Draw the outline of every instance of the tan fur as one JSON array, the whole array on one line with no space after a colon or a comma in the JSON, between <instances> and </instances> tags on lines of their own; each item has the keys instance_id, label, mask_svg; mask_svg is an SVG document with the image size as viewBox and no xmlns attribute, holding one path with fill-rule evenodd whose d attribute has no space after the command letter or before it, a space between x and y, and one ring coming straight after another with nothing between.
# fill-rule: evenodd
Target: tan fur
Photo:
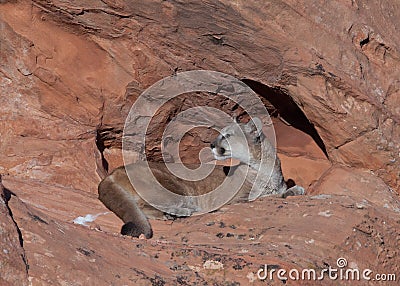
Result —
<instances>
[{"instance_id":1,"label":"tan fur","mask_svg":"<svg viewBox=\"0 0 400 286\"><path fill-rule=\"evenodd\" d=\"M275 195L284 196L304 194L304 189L298 186L293 187L288 190L284 181L279 160L274 149L262 133L259 119L255 119L255 123L251 122L247 124L233 124L223 129L218 137L211 145L214 154L217 159L235 158L240 160L243 164L233 168L233 172L229 173L233 181L237 178L243 178L243 172L251 171L248 180L243 183L231 202L238 202L256 199L258 196ZM151 185L152 179L145 176L151 176L147 171L147 166L141 162L117 168L100 183L98 188L99 198L105 206L115 213L125 223L121 230L122 234L138 237L143 234L148 238L152 237L152 229L148 219L160 219L164 218L164 213L150 205L142 199L130 183L127 173L132 174L136 172L143 189L153 189L157 186ZM208 197L200 196L216 189L227 178L222 166L216 166L211 174L201 181L190 181L181 179L171 174L164 163L148 163L155 177L164 187L174 193L187 196L196 196L192 205L175 205L169 206L168 212L180 216L188 216L197 211L206 210L217 202L226 203L225 192L220 195L217 191L216 196ZM150 198L152 202L162 202L165 198L165 192L160 191ZM261 154L265 156L266 162L260 163ZM189 168L194 169L199 166L191 166ZM266 147L261 149L261 142Z\"/></svg>"},{"instance_id":2,"label":"tan fur","mask_svg":"<svg viewBox=\"0 0 400 286\"><path fill-rule=\"evenodd\" d=\"M229 158L233 158L237 159L251 167L257 174L256 178L252 178L253 186L249 196L249 200L254 200L261 196L278 195L285 197L292 195L297 195L304 194L304 189L298 185L288 189L283 176L281 168L281 164L274 147L266 137L262 131L262 121L258 118L254 118L247 123L233 123L222 129L219 136L211 145L212 150L215 158L221 160Z\"/></svg>"},{"instance_id":3,"label":"tan fur","mask_svg":"<svg viewBox=\"0 0 400 286\"><path fill-rule=\"evenodd\" d=\"M147 219L164 219L165 217L163 212L153 207L143 200L132 186L127 175L126 170L130 172L143 170L139 163L126 166L122 166L116 169L110 174L100 183L98 188L99 198L107 208L114 212L125 224L120 233L137 237L142 233L149 239L152 235L152 229ZM186 196L194 195L194 196L208 193L218 187L226 177L227 171L222 169L225 167L216 165L214 171L204 179L199 181L187 181L174 176L168 171L164 163L149 162L149 165L158 181L166 188L172 192ZM242 191L238 193L234 199L236 202L246 200L248 195L245 190L249 190L251 186L245 184L242 188ZM196 203L205 207L212 202L205 201L201 201ZM182 214L182 216L190 215L196 210L189 210L189 213ZM153 200L162 200L162 197L158 197ZM193 169L199 166L188 166ZM164 192L160 192L158 196L162 196ZM144 182L150 178L143 178Z\"/></svg>"}]
</instances>

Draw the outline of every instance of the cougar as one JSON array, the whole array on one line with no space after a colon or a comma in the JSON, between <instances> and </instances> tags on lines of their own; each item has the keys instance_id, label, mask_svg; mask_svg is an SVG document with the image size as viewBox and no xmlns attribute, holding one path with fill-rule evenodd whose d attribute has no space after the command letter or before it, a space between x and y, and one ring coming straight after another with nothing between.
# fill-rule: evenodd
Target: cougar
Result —
<instances>
[{"instance_id":1,"label":"cougar","mask_svg":"<svg viewBox=\"0 0 400 286\"><path fill-rule=\"evenodd\" d=\"M192 205L171 205L167 212L179 217L189 216L199 211L199 207L206 209L216 197L205 199L201 196L215 190L228 177L235 178L244 172L250 174L229 203L246 201L250 201L262 196L274 195L283 197L304 194L304 188L297 186L288 189L283 178L279 159L274 148L262 132L262 124L260 119L255 118L247 123L233 123L222 129L219 136L212 142L210 146L215 158L219 160L234 158L240 161L240 165L229 169L223 166L216 165L211 174L202 180L196 181L184 180L170 173L165 163L149 162L148 166L141 162L119 167L101 181L98 187L99 198L107 208L116 214L124 223L121 229L121 234L139 237L142 233L146 238L150 238L154 235L148 219L167 219L165 213L152 206L143 199L132 186L127 173L148 174L144 168L150 167L154 176L160 184L173 193L188 196L199 196L198 200ZM140 179L148 189L156 187L150 184L146 186L146 182L150 180L144 174ZM164 194L160 192L152 198L162 202ZM198 166L188 166L193 170Z\"/></svg>"}]
</instances>

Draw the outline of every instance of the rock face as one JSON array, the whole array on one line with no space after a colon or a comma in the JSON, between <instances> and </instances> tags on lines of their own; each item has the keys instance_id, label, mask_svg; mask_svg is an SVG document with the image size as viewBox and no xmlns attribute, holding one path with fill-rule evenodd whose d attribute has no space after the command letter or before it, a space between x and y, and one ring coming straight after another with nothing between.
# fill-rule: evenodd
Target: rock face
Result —
<instances>
[{"instance_id":1,"label":"rock face","mask_svg":"<svg viewBox=\"0 0 400 286\"><path fill-rule=\"evenodd\" d=\"M183 1L0 1L0 169L5 187L15 195L3 197L1 212L3 249L0 262L4 285L26 285L29 280L34 285L113 285L194 285L206 282L218 285L257 284L256 271L266 263L289 268L336 266L336 258L345 257L353 267L370 268L375 272L399 272L399 230L400 145L400 35L400 5L394 1L331 1L327 3L316 1ZM284 200L266 198L250 204L229 206L213 214L179 220L171 224L154 221L155 239L148 242L112 235L119 230L122 223L97 200L97 185L104 174L122 163L120 150L123 125L130 108L142 91L164 77L193 69L206 69L224 72L244 81L256 92L272 116L284 175L307 188L310 196ZM206 94L190 94L176 99L159 110L149 131L149 144L146 151L153 160L160 160L160 136L166 124L177 114L193 106L204 105L216 107L231 115L246 119L245 112L227 100ZM186 133L179 147L182 160L187 163L198 162L200 150L217 134L208 128L198 128ZM72 225L74 219L89 214L100 216L88 228Z\"/></svg>"},{"instance_id":2,"label":"rock face","mask_svg":"<svg viewBox=\"0 0 400 286\"><path fill-rule=\"evenodd\" d=\"M12 216L8 203L11 197L11 193L3 187L1 176L0 177L0 221L0 237L1 245L0 260L1 262L0 267L1 273L0 281L1 285L28 285L28 268L25 253L23 247L21 234Z\"/></svg>"}]
</instances>

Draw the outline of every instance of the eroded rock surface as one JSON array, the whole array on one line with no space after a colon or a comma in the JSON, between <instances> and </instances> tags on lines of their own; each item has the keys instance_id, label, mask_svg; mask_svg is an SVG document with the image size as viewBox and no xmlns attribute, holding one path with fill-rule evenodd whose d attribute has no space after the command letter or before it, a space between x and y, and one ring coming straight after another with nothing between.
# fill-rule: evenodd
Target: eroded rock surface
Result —
<instances>
[{"instance_id":1,"label":"eroded rock surface","mask_svg":"<svg viewBox=\"0 0 400 286\"><path fill-rule=\"evenodd\" d=\"M30 281L35 285L192 285L199 284L234 285L263 284L254 275L265 262L289 269L307 267L318 269L334 265L339 257L345 257L353 267L370 268L377 273L399 272L399 224L400 131L399 86L400 6L394 1L332 1L328 3L316 1L228 1L188 2L152 1L0 1L0 169L5 187L15 194L5 199L1 212L3 248L1 258L2 279L11 285L23 285ZM154 222L155 238L149 242L117 236L122 223L97 200L97 185L107 166L110 171L122 163L120 150L123 125L130 108L142 91L157 81L174 73L194 69L208 69L227 73L245 81L260 97L272 115L284 174L309 190L309 196L284 200L266 198L250 204L228 206L217 212L170 223ZM226 101L201 94L168 104L160 110L149 135L153 142L148 151L154 159L159 159L160 149L158 138L166 122L177 113L196 105L212 105L232 115L245 116L240 109ZM179 144L183 161L190 163L198 160L198 152L216 133L204 128L190 131ZM72 224L74 218L99 215L89 228ZM19 242L18 228L23 237Z\"/></svg>"},{"instance_id":2,"label":"eroded rock surface","mask_svg":"<svg viewBox=\"0 0 400 286\"><path fill-rule=\"evenodd\" d=\"M11 197L11 193L2 185L2 179L0 175L0 239L1 243L0 260L0 269L1 273L0 280L1 285L28 285L28 267L24 250L22 237L19 229L18 229L11 210L8 205L8 203Z\"/></svg>"},{"instance_id":3,"label":"eroded rock surface","mask_svg":"<svg viewBox=\"0 0 400 286\"><path fill-rule=\"evenodd\" d=\"M322 194L286 199L264 198L251 203L229 205L211 214L177 220L173 222L151 221L156 231L153 240L143 240L120 236L106 227L100 232L98 224L107 225L99 221L89 227L79 226L53 218L36 209L26 205L16 197L12 197L9 204L24 239L24 247L29 263L29 280L35 285L202 285L209 282L218 285L265 285L266 281L258 280L257 273L265 264L288 270L314 269L318 272L329 267L338 269L337 258L346 258L349 268L370 269L375 273L399 273L399 213L368 199L354 197L350 193L345 195L333 194ZM326 277L320 285L337 285L338 281L332 281ZM316 281L303 281L299 285L317 285ZM283 282L275 278L270 285L279 285ZM366 193L371 197L376 194ZM361 285L368 283L362 280Z\"/></svg>"}]
</instances>

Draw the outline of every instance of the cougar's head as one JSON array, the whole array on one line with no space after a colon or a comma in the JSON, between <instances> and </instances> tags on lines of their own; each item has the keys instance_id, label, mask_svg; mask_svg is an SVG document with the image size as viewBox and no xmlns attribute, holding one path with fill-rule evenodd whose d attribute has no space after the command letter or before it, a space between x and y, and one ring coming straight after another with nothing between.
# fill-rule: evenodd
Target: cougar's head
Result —
<instances>
[{"instance_id":1,"label":"cougar's head","mask_svg":"<svg viewBox=\"0 0 400 286\"><path fill-rule=\"evenodd\" d=\"M215 159L222 160L229 158L234 158L239 160L244 163L247 163L254 158L254 150L260 148L260 144L264 137L262 130L262 121L258 118L254 118L247 123L237 123L235 122L223 128L218 136L210 145Z\"/></svg>"}]
</instances>

